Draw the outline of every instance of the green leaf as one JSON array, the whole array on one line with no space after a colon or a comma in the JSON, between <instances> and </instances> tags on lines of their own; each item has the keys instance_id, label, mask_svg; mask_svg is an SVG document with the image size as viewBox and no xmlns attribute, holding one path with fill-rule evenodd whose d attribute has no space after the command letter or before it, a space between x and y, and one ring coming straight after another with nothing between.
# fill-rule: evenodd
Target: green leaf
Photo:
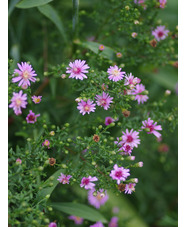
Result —
<instances>
[{"instance_id":1,"label":"green leaf","mask_svg":"<svg viewBox=\"0 0 186 227\"><path fill-rule=\"evenodd\" d=\"M38 202L44 199L46 195L51 195L53 191L59 182L58 180L57 182L57 179L64 170L65 169L60 169L58 170L51 176L41 185L43 188L43 189L39 191L36 197L36 201L38 201ZM51 187L44 187L50 184L48 183L53 183L53 186Z\"/></svg>"},{"instance_id":2,"label":"green leaf","mask_svg":"<svg viewBox=\"0 0 186 227\"><path fill-rule=\"evenodd\" d=\"M78 44L86 48L91 50L92 51L97 54L99 53L99 46L102 44L100 43L88 41L84 42L82 42ZM105 48L104 49L100 54L100 56L101 56L108 59L113 60L115 55L115 51L111 48L107 46L104 45Z\"/></svg>"},{"instance_id":3,"label":"green leaf","mask_svg":"<svg viewBox=\"0 0 186 227\"><path fill-rule=\"evenodd\" d=\"M13 11L15 6L20 0L11 0L11 2L9 4L8 12L8 16L10 16L12 12Z\"/></svg>"},{"instance_id":4,"label":"green leaf","mask_svg":"<svg viewBox=\"0 0 186 227\"><path fill-rule=\"evenodd\" d=\"M50 81L49 85L50 83L51 94L52 92L52 97L55 98L56 94L57 83L57 79L55 78L51 78Z\"/></svg>"},{"instance_id":5,"label":"green leaf","mask_svg":"<svg viewBox=\"0 0 186 227\"><path fill-rule=\"evenodd\" d=\"M44 5L54 0L23 0L18 3L16 5L17 8L21 8L23 9L35 7L39 6Z\"/></svg>"},{"instance_id":6,"label":"green leaf","mask_svg":"<svg viewBox=\"0 0 186 227\"><path fill-rule=\"evenodd\" d=\"M96 222L99 221L103 223L107 223L107 221L103 215L101 213L94 209L86 205L82 204L73 203L69 202L70 203L51 203L50 205L54 208L65 213L76 216L92 221Z\"/></svg>"},{"instance_id":7,"label":"green leaf","mask_svg":"<svg viewBox=\"0 0 186 227\"><path fill-rule=\"evenodd\" d=\"M62 36L65 42L67 42L67 39L63 24L56 10L51 6L47 4L47 5L42 6L38 7L38 10L49 19L54 23L60 32L60 33Z\"/></svg>"}]
</instances>

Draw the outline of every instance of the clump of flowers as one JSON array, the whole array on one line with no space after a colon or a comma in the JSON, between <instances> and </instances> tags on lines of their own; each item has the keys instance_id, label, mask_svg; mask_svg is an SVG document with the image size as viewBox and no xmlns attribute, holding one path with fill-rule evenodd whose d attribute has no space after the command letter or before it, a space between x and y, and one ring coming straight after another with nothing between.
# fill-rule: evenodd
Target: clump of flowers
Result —
<instances>
[{"instance_id":1,"label":"clump of flowers","mask_svg":"<svg viewBox=\"0 0 186 227\"><path fill-rule=\"evenodd\" d=\"M145 129L146 129L148 135L149 134L154 134L157 138L161 137L161 134L158 132L156 131L162 130L162 129L161 125L157 125L157 122L155 122L152 120L150 119L152 118L149 118L141 123L144 125L140 128Z\"/></svg>"},{"instance_id":2,"label":"clump of flowers","mask_svg":"<svg viewBox=\"0 0 186 227\"><path fill-rule=\"evenodd\" d=\"M32 110L30 110L29 113L26 118L27 123L32 123L33 124L37 121L37 117L41 116L40 115L40 114L35 115L34 111L33 113Z\"/></svg>"},{"instance_id":3,"label":"clump of flowers","mask_svg":"<svg viewBox=\"0 0 186 227\"><path fill-rule=\"evenodd\" d=\"M98 178L94 176L95 177L88 176L90 177L85 178L87 177L83 177L81 181L80 187L84 187L86 190L93 189L95 186L95 184L91 182L98 181Z\"/></svg>"},{"instance_id":4,"label":"clump of flowers","mask_svg":"<svg viewBox=\"0 0 186 227\"><path fill-rule=\"evenodd\" d=\"M102 107L106 110L108 110L109 106L110 108L110 103L112 103L113 97L110 97L109 94L108 94L104 92L103 91L102 95L96 95L95 99L98 101L96 101L97 105Z\"/></svg>"},{"instance_id":5,"label":"clump of flowers","mask_svg":"<svg viewBox=\"0 0 186 227\"><path fill-rule=\"evenodd\" d=\"M21 108L26 108L27 103L26 99L27 101L27 94L23 94L23 91L21 90L20 89L19 93L17 93L13 92L13 96L11 100L11 105L10 103L9 108L13 108L15 114L18 115L22 114Z\"/></svg>"},{"instance_id":6,"label":"clump of flowers","mask_svg":"<svg viewBox=\"0 0 186 227\"><path fill-rule=\"evenodd\" d=\"M88 99L87 102L82 100L78 103L77 109L78 109L81 111L79 112L83 114L81 115L85 115L86 113L90 114L90 112L95 112L96 107L95 109L96 104L92 103L94 102Z\"/></svg>"},{"instance_id":7,"label":"clump of flowers","mask_svg":"<svg viewBox=\"0 0 186 227\"><path fill-rule=\"evenodd\" d=\"M123 79L125 74L125 72L122 72L120 67L119 69L118 66L114 65L116 66L110 66L110 67L107 71L109 75L108 79L113 81L116 82Z\"/></svg>"},{"instance_id":8,"label":"clump of flowers","mask_svg":"<svg viewBox=\"0 0 186 227\"><path fill-rule=\"evenodd\" d=\"M34 82L36 81L36 78L35 78L37 75L33 69L31 65L26 62L21 62L21 64L17 64L19 69L15 69L14 72L12 80L13 83L19 82L18 86L23 86L23 88L26 88L31 85L29 81Z\"/></svg>"},{"instance_id":9,"label":"clump of flowers","mask_svg":"<svg viewBox=\"0 0 186 227\"><path fill-rule=\"evenodd\" d=\"M73 176L69 175L66 175L62 173L61 174L57 180L61 183L64 184L69 184L69 179Z\"/></svg>"},{"instance_id":10,"label":"clump of flowers","mask_svg":"<svg viewBox=\"0 0 186 227\"><path fill-rule=\"evenodd\" d=\"M73 78L82 80L88 77L84 74L89 72L88 71L87 69L91 68L86 64L85 65L86 61L84 60L75 60L74 62L70 62L69 65L71 67L67 67L67 69L66 73L70 73L70 74L69 78Z\"/></svg>"},{"instance_id":11,"label":"clump of flowers","mask_svg":"<svg viewBox=\"0 0 186 227\"><path fill-rule=\"evenodd\" d=\"M100 206L105 204L108 199L108 195L106 191L103 189L99 189L99 191L97 191L94 189L90 190L89 189L88 196L88 200L91 205L98 209L100 208Z\"/></svg>"},{"instance_id":12,"label":"clump of flowers","mask_svg":"<svg viewBox=\"0 0 186 227\"><path fill-rule=\"evenodd\" d=\"M152 34L157 41L159 41L163 40L168 36L169 30L167 30L166 31L165 26L157 26L155 30L152 31Z\"/></svg>"}]
</instances>

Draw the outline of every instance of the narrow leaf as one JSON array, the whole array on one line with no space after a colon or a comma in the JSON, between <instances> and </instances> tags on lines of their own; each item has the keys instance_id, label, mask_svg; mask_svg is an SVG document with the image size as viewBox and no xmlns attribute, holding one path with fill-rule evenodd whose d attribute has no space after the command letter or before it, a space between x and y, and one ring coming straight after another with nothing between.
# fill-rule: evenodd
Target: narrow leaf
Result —
<instances>
[{"instance_id":1,"label":"narrow leaf","mask_svg":"<svg viewBox=\"0 0 186 227\"><path fill-rule=\"evenodd\" d=\"M23 0L16 4L16 7L19 8L25 9L39 6L44 5L54 0Z\"/></svg>"},{"instance_id":2,"label":"narrow leaf","mask_svg":"<svg viewBox=\"0 0 186 227\"><path fill-rule=\"evenodd\" d=\"M66 33L65 33L63 24L56 10L51 6L47 4L47 5L42 6L38 7L38 10L49 19L54 23L60 32L60 33L62 36L65 42L67 42L67 40Z\"/></svg>"},{"instance_id":3,"label":"narrow leaf","mask_svg":"<svg viewBox=\"0 0 186 227\"><path fill-rule=\"evenodd\" d=\"M101 213L94 209L86 205L82 204L73 203L69 202L70 203L55 203L49 204L54 208L65 213L76 216L83 218L87 220L93 221L95 222L99 221L103 223L107 223L107 221L103 215Z\"/></svg>"}]
</instances>

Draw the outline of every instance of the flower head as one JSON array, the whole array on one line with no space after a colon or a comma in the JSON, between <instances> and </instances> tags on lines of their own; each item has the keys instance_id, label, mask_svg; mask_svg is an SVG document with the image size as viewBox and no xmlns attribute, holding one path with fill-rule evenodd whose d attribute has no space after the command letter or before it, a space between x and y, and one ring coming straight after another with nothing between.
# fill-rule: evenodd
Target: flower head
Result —
<instances>
[{"instance_id":1,"label":"flower head","mask_svg":"<svg viewBox=\"0 0 186 227\"><path fill-rule=\"evenodd\" d=\"M121 132L123 133L122 137L122 141L120 141L124 144L125 143L131 146L132 147L138 147L138 144L140 144L140 140L138 134L140 133L136 131L133 131L133 129L131 129L130 133L128 129L126 129L126 132Z\"/></svg>"},{"instance_id":2,"label":"flower head","mask_svg":"<svg viewBox=\"0 0 186 227\"><path fill-rule=\"evenodd\" d=\"M111 124L111 123L115 121L116 120L110 117L106 117L105 120L105 125L107 126Z\"/></svg>"},{"instance_id":3,"label":"flower head","mask_svg":"<svg viewBox=\"0 0 186 227\"><path fill-rule=\"evenodd\" d=\"M71 220L73 220L76 225L81 225L83 223L84 219L80 217L76 216L72 216L74 215L67 217Z\"/></svg>"},{"instance_id":4,"label":"flower head","mask_svg":"<svg viewBox=\"0 0 186 227\"><path fill-rule=\"evenodd\" d=\"M139 84L141 81L142 80L137 77L134 77L131 72L128 76L125 76L125 81L124 85L127 85L125 86L129 85L130 89L132 89L137 85L135 84Z\"/></svg>"},{"instance_id":5,"label":"flower head","mask_svg":"<svg viewBox=\"0 0 186 227\"><path fill-rule=\"evenodd\" d=\"M41 116L39 115L41 114L34 115L36 114L31 111L33 110L29 110L29 113L26 118L27 123L35 123L37 121L37 117Z\"/></svg>"},{"instance_id":6,"label":"flower head","mask_svg":"<svg viewBox=\"0 0 186 227\"><path fill-rule=\"evenodd\" d=\"M49 160L49 164L52 166L55 165L56 161L56 159L52 158L47 159Z\"/></svg>"},{"instance_id":7,"label":"flower head","mask_svg":"<svg viewBox=\"0 0 186 227\"><path fill-rule=\"evenodd\" d=\"M108 225L108 227L118 227L118 217L112 217Z\"/></svg>"},{"instance_id":8,"label":"flower head","mask_svg":"<svg viewBox=\"0 0 186 227\"><path fill-rule=\"evenodd\" d=\"M160 8L165 8L165 6L167 2L167 0L159 0L160 6Z\"/></svg>"},{"instance_id":9,"label":"flower head","mask_svg":"<svg viewBox=\"0 0 186 227\"><path fill-rule=\"evenodd\" d=\"M23 161L19 158L17 158L16 160L16 164L17 163L21 164L22 162Z\"/></svg>"},{"instance_id":10,"label":"flower head","mask_svg":"<svg viewBox=\"0 0 186 227\"><path fill-rule=\"evenodd\" d=\"M113 180L117 180L117 184L120 184L120 181L125 181L128 176L130 176L130 172L129 174L130 170L128 169L123 168L125 167L118 167L118 166L116 163L113 168L115 169L113 170L111 170L110 177L112 177Z\"/></svg>"},{"instance_id":11,"label":"flower head","mask_svg":"<svg viewBox=\"0 0 186 227\"><path fill-rule=\"evenodd\" d=\"M19 81L18 87L19 86L23 86L23 88L28 88L26 87L32 85L30 84L30 80L31 82L35 82L36 80L35 76L37 76L37 75L33 69L31 65L25 62L21 62L21 64L17 64L19 69L15 69L14 72L12 82L15 83Z\"/></svg>"},{"instance_id":12,"label":"flower head","mask_svg":"<svg viewBox=\"0 0 186 227\"><path fill-rule=\"evenodd\" d=\"M35 104L37 104L41 102L41 100L42 96L32 96L32 99Z\"/></svg>"},{"instance_id":13,"label":"flower head","mask_svg":"<svg viewBox=\"0 0 186 227\"><path fill-rule=\"evenodd\" d=\"M81 61L82 60L75 60L74 62L70 62L69 67L65 68L67 69L66 73L70 73L70 74L69 78L73 78L83 80L85 78L86 78L88 77L84 74L89 72L88 71L87 69L91 68L86 64L85 65L86 61L85 60Z\"/></svg>"},{"instance_id":14,"label":"flower head","mask_svg":"<svg viewBox=\"0 0 186 227\"><path fill-rule=\"evenodd\" d=\"M110 66L110 67L107 71L109 75L108 79L113 81L116 82L123 79L125 72L121 72L121 68L117 68L119 67L115 65L116 66Z\"/></svg>"},{"instance_id":15,"label":"flower head","mask_svg":"<svg viewBox=\"0 0 186 227\"><path fill-rule=\"evenodd\" d=\"M42 146L48 147L48 150L50 148L50 144L49 140L45 140L42 144Z\"/></svg>"},{"instance_id":16,"label":"flower head","mask_svg":"<svg viewBox=\"0 0 186 227\"><path fill-rule=\"evenodd\" d=\"M91 189L93 189L95 185L96 184L90 182L98 181L98 178L97 177L93 177L89 176L90 177L85 178L87 177L83 177L81 181L80 187L84 187L86 190Z\"/></svg>"},{"instance_id":17,"label":"flower head","mask_svg":"<svg viewBox=\"0 0 186 227\"><path fill-rule=\"evenodd\" d=\"M124 146L123 144L119 150L119 151L123 151L120 153L123 155L131 155L133 148L130 144L126 143L124 143ZM122 145L123 141L122 141L118 144L120 145L121 142Z\"/></svg>"},{"instance_id":18,"label":"flower head","mask_svg":"<svg viewBox=\"0 0 186 227\"><path fill-rule=\"evenodd\" d=\"M59 175L59 178L57 179L60 183L65 184L69 184L69 179L73 176L69 175L64 175L62 172L60 177Z\"/></svg>"},{"instance_id":19,"label":"flower head","mask_svg":"<svg viewBox=\"0 0 186 227\"><path fill-rule=\"evenodd\" d=\"M88 226L91 227L104 227L104 225L100 222L96 222L95 224Z\"/></svg>"},{"instance_id":20,"label":"flower head","mask_svg":"<svg viewBox=\"0 0 186 227\"><path fill-rule=\"evenodd\" d=\"M133 95L135 95L135 100L139 101L138 102L138 104L142 103L142 104L148 100L148 96L143 94L139 94L145 91L145 86L142 84L137 84L135 88L132 92Z\"/></svg>"},{"instance_id":21,"label":"flower head","mask_svg":"<svg viewBox=\"0 0 186 227\"><path fill-rule=\"evenodd\" d=\"M108 197L107 192L102 189L99 189L99 191L95 191L95 189L91 189L93 190L89 190L88 195L88 200L91 205L98 209L100 208L100 206L105 204L105 203L108 199ZM93 194L96 192L96 195Z\"/></svg>"},{"instance_id":22,"label":"flower head","mask_svg":"<svg viewBox=\"0 0 186 227\"><path fill-rule=\"evenodd\" d=\"M108 94L104 92L103 91L102 95L96 95L95 99L97 100L96 102L98 106L102 106L105 110L108 110L109 106L110 108L110 103L114 102L112 101L113 97L110 97L109 94Z\"/></svg>"},{"instance_id":23,"label":"flower head","mask_svg":"<svg viewBox=\"0 0 186 227\"><path fill-rule=\"evenodd\" d=\"M23 91L21 90L20 89L19 93L17 93L13 92L13 96L11 100L12 103L9 106L9 108L13 108L15 114L18 115L22 114L21 108L26 108L27 103L26 99L27 101L27 94L23 94Z\"/></svg>"},{"instance_id":24,"label":"flower head","mask_svg":"<svg viewBox=\"0 0 186 227\"><path fill-rule=\"evenodd\" d=\"M49 227L57 227L57 224L55 222L51 222L48 226Z\"/></svg>"},{"instance_id":25,"label":"flower head","mask_svg":"<svg viewBox=\"0 0 186 227\"><path fill-rule=\"evenodd\" d=\"M99 47L99 50L102 51L105 49L104 45L101 44Z\"/></svg>"},{"instance_id":26,"label":"flower head","mask_svg":"<svg viewBox=\"0 0 186 227\"><path fill-rule=\"evenodd\" d=\"M153 37L154 36L157 41L163 40L168 36L169 30L167 30L166 31L165 26L157 26L157 28L153 31L152 32Z\"/></svg>"},{"instance_id":27,"label":"flower head","mask_svg":"<svg viewBox=\"0 0 186 227\"><path fill-rule=\"evenodd\" d=\"M136 38L138 34L139 33L134 32L130 35L134 38Z\"/></svg>"},{"instance_id":28,"label":"flower head","mask_svg":"<svg viewBox=\"0 0 186 227\"><path fill-rule=\"evenodd\" d=\"M125 187L125 194L131 194L134 190L135 192L135 188L136 184L134 183L128 183L130 184L126 184Z\"/></svg>"},{"instance_id":29,"label":"flower head","mask_svg":"<svg viewBox=\"0 0 186 227\"><path fill-rule=\"evenodd\" d=\"M147 118L149 119L142 122L143 126L140 128L144 129L148 129L147 134L154 134L157 138L161 137L161 134L158 132L156 131L162 130L162 129L161 125L157 125L157 122L154 123L153 119L152 121L151 118Z\"/></svg>"},{"instance_id":30,"label":"flower head","mask_svg":"<svg viewBox=\"0 0 186 227\"><path fill-rule=\"evenodd\" d=\"M116 57L119 58L123 57L122 56L122 53L118 52L117 54L116 52Z\"/></svg>"},{"instance_id":31,"label":"flower head","mask_svg":"<svg viewBox=\"0 0 186 227\"><path fill-rule=\"evenodd\" d=\"M83 114L81 115L85 115L86 113L90 114L90 112L95 112L96 107L95 109L96 104L92 103L94 102L88 99L87 102L82 100L78 103L78 105L77 109L78 109L81 111L79 112Z\"/></svg>"}]
</instances>

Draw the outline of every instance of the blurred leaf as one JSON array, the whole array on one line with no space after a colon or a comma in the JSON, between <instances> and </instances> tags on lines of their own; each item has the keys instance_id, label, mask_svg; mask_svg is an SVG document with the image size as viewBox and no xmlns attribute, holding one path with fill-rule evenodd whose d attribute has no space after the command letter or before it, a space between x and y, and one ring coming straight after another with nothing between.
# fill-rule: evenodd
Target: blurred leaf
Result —
<instances>
[{"instance_id":1,"label":"blurred leaf","mask_svg":"<svg viewBox=\"0 0 186 227\"><path fill-rule=\"evenodd\" d=\"M35 7L39 6L44 5L54 0L23 0L21 1L17 4L16 5L17 8L21 8L23 9Z\"/></svg>"},{"instance_id":2,"label":"blurred leaf","mask_svg":"<svg viewBox=\"0 0 186 227\"><path fill-rule=\"evenodd\" d=\"M49 204L54 208L65 213L76 216L81 217L88 220L98 222L96 221L100 221L104 223L107 223L107 221L103 215L96 210L90 207L83 204L72 203L68 202L70 203L55 203Z\"/></svg>"},{"instance_id":3,"label":"blurred leaf","mask_svg":"<svg viewBox=\"0 0 186 227\"><path fill-rule=\"evenodd\" d=\"M178 221L167 215L165 216L164 216L162 220L158 222L158 225L161 226L166 226L167 227L167 226L171 227L175 227L178 226Z\"/></svg>"},{"instance_id":4,"label":"blurred leaf","mask_svg":"<svg viewBox=\"0 0 186 227\"><path fill-rule=\"evenodd\" d=\"M38 202L45 198L46 195L51 195L53 191L59 182L58 180L57 182L57 179L64 170L65 169L59 169L42 184L42 187L48 186L50 184L48 183L53 183L53 186L52 187L48 187L44 188L38 192L37 197L36 195L36 199ZM53 178L51 181L51 177Z\"/></svg>"},{"instance_id":5,"label":"blurred leaf","mask_svg":"<svg viewBox=\"0 0 186 227\"><path fill-rule=\"evenodd\" d=\"M16 131L15 136L19 136L27 138L30 136L25 132L17 132Z\"/></svg>"},{"instance_id":6,"label":"blurred leaf","mask_svg":"<svg viewBox=\"0 0 186 227\"><path fill-rule=\"evenodd\" d=\"M14 44L14 46L13 44L10 50L10 56L17 62L19 62L20 58L20 49L18 44Z\"/></svg>"},{"instance_id":7,"label":"blurred leaf","mask_svg":"<svg viewBox=\"0 0 186 227\"><path fill-rule=\"evenodd\" d=\"M54 23L59 30L65 42L67 42L67 39L66 34L64 28L64 27L60 18L57 11L51 6L47 4L47 5L42 6L38 7L38 10L49 19Z\"/></svg>"},{"instance_id":8,"label":"blurred leaf","mask_svg":"<svg viewBox=\"0 0 186 227\"><path fill-rule=\"evenodd\" d=\"M8 16L10 16L15 6L20 0L11 0L11 2L9 4L8 12Z\"/></svg>"},{"instance_id":9,"label":"blurred leaf","mask_svg":"<svg viewBox=\"0 0 186 227\"><path fill-rule=\"evenodd\" d=\"M80 45L86 48L91 50L92 51L97 54L99 53L99 46L102 44L100 43L88 41L85 42L81 42ZM109 47L104 45L105 49L100 53L100 57L101 56L108 59L112 60L114 58L115 52L112 48Z\"/></svg>"},{"instance_id":10,"label":"blurred leaf","mask_svg":"<svg viewBox=\"0 0 186 227\"><path fill-rule=\"evenodd\" d=\"M57 79L55 78L51 78L50 81L49 85L50 85L52 96L54 99L56 95L57 82Z\"/></svg>"}]
</instances>

